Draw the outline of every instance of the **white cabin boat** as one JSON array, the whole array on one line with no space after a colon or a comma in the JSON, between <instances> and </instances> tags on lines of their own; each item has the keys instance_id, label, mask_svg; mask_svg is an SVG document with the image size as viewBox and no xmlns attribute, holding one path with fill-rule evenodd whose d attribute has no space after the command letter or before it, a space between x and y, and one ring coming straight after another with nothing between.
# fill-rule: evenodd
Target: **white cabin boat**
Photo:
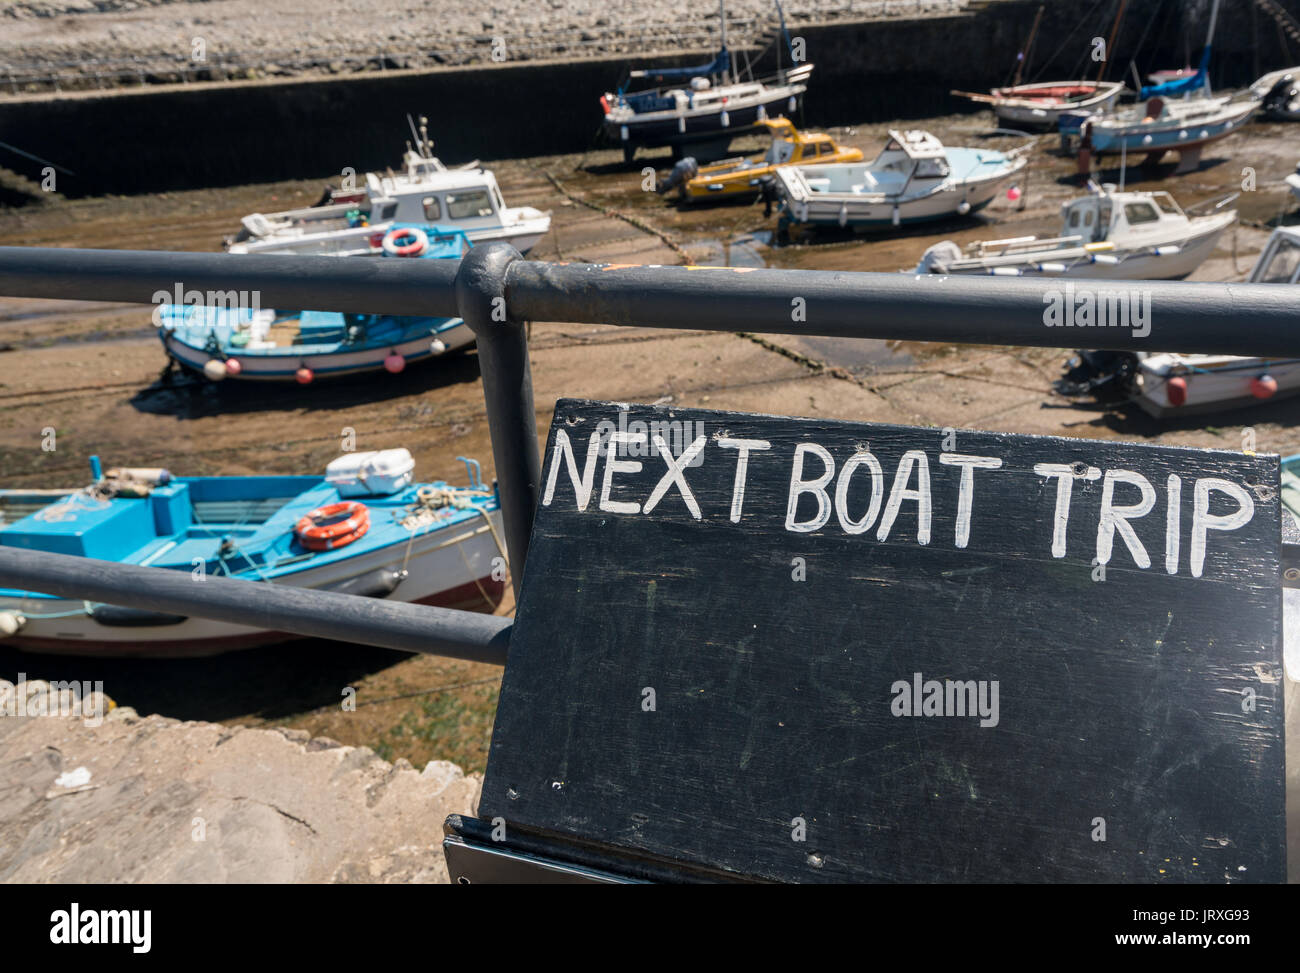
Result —
<instances>
[{"instance_id":1,"label":"white cabin boat","mask_svg":"<svg viewBox=\"0 0 1300 973\"><path fill-rule=\"evenodd\" d=\"M268 214L256 213L243 217L241 232L227 243L229 253L319 254L340 256L379 255L384 234L397 223L453 225L463 230L473 245L494 241L508 242L525 254L550 230L550 214L531 207L507 207L493 173L476 165L450 169L432 154L432 143L424 135L416 149L407 148L401 173L366 173L364 189L335 191L329 204Z\"/></svg>"},{"instance_id":2,"label":"white cabin boat","mask_svg":"<svg viewBox=\"0 0 1300 973\"><path fill-rule=\"evenodd\" d=\"M890 130L890 138L877 158L869 163L842 163L784 167L776 169L777 189L783 200L782 224L852 227L856 229L879 228L934 220L976 212L992 201L1000 185L1024 169L1027 164L1023 148L1007 152L963 147L947 148L930 132Z\"/></svg>"},{"instance_id":3,"label":"white cabin boat","mask_svg":"<svg viewBox=\"0 0 1300 973\"><path fill-rule=\"evenodd\" d=\"M1109 184L1094 193L1063 204L1061 235L1052 238L1022 237L973 243L964 250L948 239L927 249L914 272L945 274L1067 277L1134 280L1182 279L1194 271L1211 254L1222 232L1236 221L1237 211L1223 208L1231 199L1224 200L1210 214L1189 216L1168 192L1118 192Z\"/></svg>"},{"instance_id":4,"label":"white cabin boat","mask_svg":"<svg viewBox=\"0 0 1300 973\"><path fill-rule=\"evenodd\" d=\"M1300 394L1300 358L1260 358L1213 354L1084 351L1072 359L1058 389L1067 394L1093 393L1099 397L1132 401L1152 416L1161 417L1222 411ZM1300 227L1277 227L1249 276L1249 283L1300 284Z\"/></svg>"}]
</instances>

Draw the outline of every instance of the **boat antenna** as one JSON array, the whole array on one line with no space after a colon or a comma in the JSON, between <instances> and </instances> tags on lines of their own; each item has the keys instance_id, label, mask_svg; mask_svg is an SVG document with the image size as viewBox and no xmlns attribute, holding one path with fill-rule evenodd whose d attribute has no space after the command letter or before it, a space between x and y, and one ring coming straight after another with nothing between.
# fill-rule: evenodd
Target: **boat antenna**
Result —
<instances>
[{"instance_id":1,"label":"boat antenna","mask_svg":"<svg viewBox=\"0 0 1300 973\"><path fill-rule=\"evenodd\" d=\"M420 145L419 135L418 133L413 119L409 112L405 115L416 146Z\"/></svg>"}]
</instances>

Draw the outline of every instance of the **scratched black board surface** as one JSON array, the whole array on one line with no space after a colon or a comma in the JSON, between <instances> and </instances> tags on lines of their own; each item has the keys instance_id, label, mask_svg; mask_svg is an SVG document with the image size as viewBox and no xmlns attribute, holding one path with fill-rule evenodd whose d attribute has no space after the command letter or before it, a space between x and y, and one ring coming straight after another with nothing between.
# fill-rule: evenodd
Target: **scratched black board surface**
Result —
<instances>
[{"instance_id":1,"label":"scratched black board surface","mask_svg":"<svg viewBox=\"0 0 1300 973\"><path fill-rule=\"evenodd\" d=\"M773 880L1239 882L1285 879L1277 456L561 400L543 459L543 487L556 482L537 511L479 813L527 831ZM556 444L561 430L572 446L580 486L592 431L636 433L638 421L659 426L670 454L704 435L700 464L680 470L701 514L696 520L673 479L649 513L600 510L608 456L595 456L586 510ZM867 450L882 467L882 505L869 531L847 534L834 511L822 528L802 533L786 529L794 452L801 442L821 445L839 473L851 456ZM1108 564L1095 563L1106 470L1140 474L1156 493L1149 513L1128 522L1152 566L1140 568L1129 542L1116 535ZM931 537L919 544L920 502L904 499L884 541L877 535L902 456L924 452L931 484ZM646 505L669 466L659 452L634 457L612 459L643 464L639 473L614 468L606 502ZM1204 518L1240 516L1246 502L1213 486L1224 482L1250 497L1251 517L1233 529L1208 527L1199 577L1191 573L1198 480L1207 481ZM997 725L948 706L946 680L998 686ZM956 546L962 467L939 460L943 453L1001 459L999 469L973 469L967 545ZM941 681L944 715L896 715L917 672L922 683ZM1061 481L1034 471L1039 463L1064 464L1072 488L1062 558L1052 552ZM872 470L860 459L845 493L844 511L852 524L868 511ZM738 522L732 522L739 450L720 447L721 438L766 440L770 449L750 452ZM1115 481L1111 506L1141 506L1141 485ZM814 493L798 495L793 523L806 523L820 512ZM1169 530L1169 475L1179 476L1178 522ZM806 453L802 479L813 479L825 464ZM919 489L918 459L903 486Z\"/></svg>"}]
</instances>

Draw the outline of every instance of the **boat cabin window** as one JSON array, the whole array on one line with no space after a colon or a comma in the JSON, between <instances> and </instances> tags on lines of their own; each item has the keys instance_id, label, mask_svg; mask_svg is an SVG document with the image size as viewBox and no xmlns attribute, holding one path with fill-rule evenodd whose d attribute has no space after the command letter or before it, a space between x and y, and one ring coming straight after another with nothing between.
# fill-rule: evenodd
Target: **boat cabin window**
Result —
<instances>
[{"instance_id":1,"label":"boat cabin window","mask_svg":"<svg viewBox=\"0 0 1300 973\"><path fill-rule=\"evenodd\" d=\"M381 206L378 218L381 221L387 221L393 219L397 210L397 203L386 203Z\"/></svg>"},{"instance_id":2,"label":"boat cabin window","mask_svg":"<svg viewBox=\"0 0 1300 973\"><path fill-rule=\"evenodd\" d=\"M916 173L917 178L945 178L951 171L943 158L920 159L917 164Z\"/></svg>"},{"instance_id":3,"label":"boat cabin window","mask_svg":"<svg viewBox=\"0 0 1300 973\"><path fill-rule=\"evenodd\" d=\"M496 206L497 211L502 212L507 208L498 186L492 186L492 193Z\"/></svg>"},{"instance_id":4,"label":"boat cabin window","mask_svg":"<svg viewBox=\"0 0 1300 973\"><path fill-rule=\"evenodd\" d=\"M1090 209L1084 213L1083 225L1090 228L1093 224L1094 215L1093 211Z\"/></svg>"},{"instance_id":5,"label":"boat cabin window","mask_svg":"<svg viewBox=\"0 0 1300 973\"><path fill-rule=\"evenodd\" d=\"M1155 208L1147 203L1131 203L1125 205L1125 215L1129 225L1137 225L1159 221L1160 217Z\"/></svg>"},{"instance_id":6,"label":"boat cabin window","mask_svg":"<svg viewBox=\"0 0 1300 973\"><path fill-rule=\"evenodd\" d=\"M1170 195L1163 193L1154 194L1154 200L1161 210L1165 213L1172 215L1180 215L1180 211Z\"/></svg>"},{"instance_id":7,"label":"boat cabin window","mask_svg":"<svg viewBox=\"0 0 1300 973\"><path fill-rule=\"evenodd\" d=\"M425 220L431 222L438 222L441 218L441 205L438 197L434 196L424 197L422 201Z\"/></svg>"},{"instance_id":8,"label":"boat cabin window","mask_svg":"<svg viewBox=\"0 0 1300 973\"><path fill-rule=\"evenodd\" d=\"M454 221L461 219L493 216L494 209L487 190L476 190L470 192L451 194L446 195L448 218Z\"/></svg>"},{"instance_id":9,"label":"boat cabin window","mask_svg":"<svg viewBox=\"0 0 1300 973\"><path fill-rule=\"evenodd\" d=\"M1069 214L1068 227L1071 229L1078 229L1080 222L1080 211L1076 209Z\"/></svg>"},{"instance_id":10,"label":"boat cabin window","mask_svg":"<svg viewBox=\"0 0 1300 973\"><path fill-rule=\"evenodd\" d=\"M1289 283L1295 275L1300 262L1300 243L1288 237L1280 237L1269 261L1256 281L1263 283Z\"/></svg>"}]
</instances>

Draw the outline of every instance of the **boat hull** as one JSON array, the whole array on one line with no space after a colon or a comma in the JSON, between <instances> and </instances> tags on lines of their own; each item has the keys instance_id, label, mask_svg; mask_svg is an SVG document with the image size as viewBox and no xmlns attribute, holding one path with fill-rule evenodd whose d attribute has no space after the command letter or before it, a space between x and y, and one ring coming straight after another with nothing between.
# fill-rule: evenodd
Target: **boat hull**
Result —
<instances>
[{"instance_id":1,"label":"boat hull","mask_svg":"<svg viewBox=\"0 0 1300 973\"><path fill-rule=\"evenodd\" d=\"M432 348L432 334L394 345L371 346L354 350L312 353L307 346L266 351L250 351L246 349L230 349L230 357L238 358L241 368L238 376L228 375L226 380L296 382L298 370L304 366L312 370L315 379L324 379L384 370L384 360L395 351L410 364L445 355L474 344L474 333L462 323L436 334L446 349L435 353ZM213 355L206 350L181 341L171 330L163 329L160 336L167 354L184 367L201 373Z\"/></svg>"},{"instance_id":2,"label":"boat hull","mask_svg":"<svg viewBox=\"0 0 1300 973\"><path fill-rule=\"evenodd\" d=\"M1016 89L1009 89L1002 93L1007 100L994 102L993 107L998 120L1010 127L1048 130L1056 127L1062 114L1070 112L1088 111L1092 112L1112 110L1123 89L1122 85L1109 86L1092 97L1073 102L1055 105L1044 103L1034 104L1032 97L1012 95Z\"/></svg>"},{"instance_id":3,"label":"boat hull","mask_svg":"<svg viewBox=\"0 0 1300 973\"><path fill-rule=\"evenodd\" d=\"M1235 212L1216 219L1203 231L1180 241L1168 240L1159 243L1177 243L1181 247L1176 254L1158 255L1152 252L1130 254L1115 264L1094 262L1088 257L1076 261L1062 260L1061 253L1047 250L1034 254L1022 254L1016 262L998 262L999 269L1016 270L1022 276L1082 279L1123 280L1159 280L1182 279L1194 272L1213 252L1223 231L1235 221ZM965 266L948 264L942 273L969 276L985 276L995 274L991 265ZM1043 270L1043 264L1065 264L1065 270Z\"/></svg>"},{"instance_id":4,"label":"boat hull","mask_svg":"<svg viewBox=\"0 0 1300 973\"><path fill-rule=\"evenodd\" d=\"M811 194L803 198L796 198L787 188L782 190L786 200L786 216L792 224L816 227L847 227L864 232L891 228L895 226L937 221L980 211L994 199L1000 186L1024 169L1025 160L1019 159L1015 164L994 175L976 182L968 182L952 190L941 189L913 198L856 199L850 194ZM963 212L963 202L969 207Z\"/></svg>"},{"instance_id":5,"label":"boat hull","mask_svg":"<svg viewBox=\"0 0 1300 973\"><path fill-rule=\"evenodd\" d=\"M1094 154L1148 154L1193 149L1222 139L1246 123L1258 107L1256 102L1199 122L1188 119L1176 119L1145 124L1139 122L1126 125L1093 125L1091 132L1091 149Z\"/></svg>"},{"instance_id":6,"label":"boat hull","mask_svg":"<svg viewBox=\"0 0 1300 973\"><path fill-rule=\"evenodd\" d=\"M603 123L603 130L609 139L627 148L694 145L702 143L717 143L725 153L725 144L733 137L749 133L761 128L761 122L795 110L806 85L776 85L760 96L725 106L726 124L722 124L724 109L720 107L679 112L663 111L626 119L607 115Z\"/></svg>"},{"instance_id":7,"label":"boat hull","mask_svg":"<svg viewBox=\"0 0 1300 973\"><path fill-rule=\"evenodd\" d=\"M64 655L135 658L181 658L202 657L294 639L300 636L192 616L171 624L105 625L85 611L85 602L60 599L0 595L0 611L18 611L27 619L20 632L0 643L26 651ZM273 583L312 589L330 588L377 571L398 571L404 567L408 573L386 600L490 612L501 602L505 579L494 579L493 559L501 555L491 528L483 518L416 536L408 555L406 540L314 570L305 570ZM500 537L501 512L492 510L489 515ZM42 615L66 615L47 619Z\"/></svg>"},{"instance_id":8,"label":"boat hull","mask_svg":"<svg viewBox=\"0 0 1300 973\"><path fill-rule=\"evenodd\" d=\"M1181 376L1187 383L1185 403L1177 406L1169 402L1167 380L1169 374L1165 368L1157 364L1162 356L1140 362L1140 380L1136 402L1147 413L1158 418L1209 413L1261 405L1300 394L1300 359L1255 359L1226 356L1200 356L1188 359L1195 369ZM1251 379L1267 373L1277 382L1277 391L1266 398L1255 397L1250 388Z\"/></svg>"}]
</instances>

